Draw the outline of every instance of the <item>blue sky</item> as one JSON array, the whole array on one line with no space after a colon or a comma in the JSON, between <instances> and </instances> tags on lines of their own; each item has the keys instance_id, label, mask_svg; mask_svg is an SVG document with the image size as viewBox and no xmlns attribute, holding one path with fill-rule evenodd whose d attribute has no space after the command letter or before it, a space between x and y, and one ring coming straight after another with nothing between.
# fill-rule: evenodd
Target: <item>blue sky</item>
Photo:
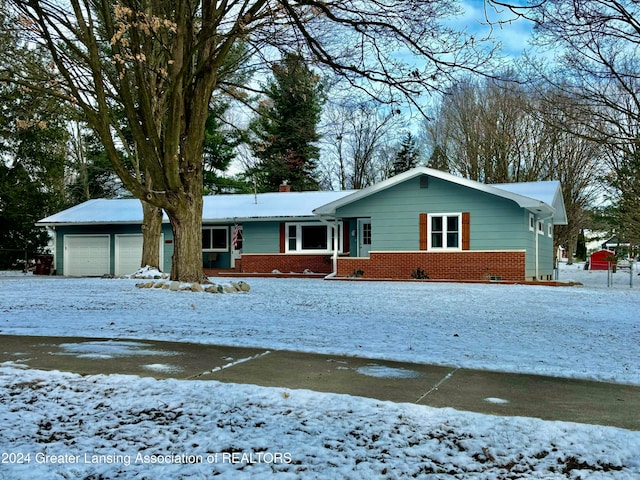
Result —
<instances>
[{"instance_id":1,"label":"blue sky","mask_svg":"<svg viewBox=\"0 0 640 480\"><path fill-rule=\"evenodd\" d=\"M523 51L527 49L532 29L532 23L522 19L516 19L515 15L506 9L499 9L485 4L484 0L462 0L461 5L465 12L463 16L452 19L451 25L456 28L466 28L469 33L475 33L481 37L490 35L493 39L501 44L503 54L508 56L517 57L521 55ZM493 26L488 25L487 18L494 23ZM498 25L498 21L506 22Z\"/></svg>"}]
</instances>

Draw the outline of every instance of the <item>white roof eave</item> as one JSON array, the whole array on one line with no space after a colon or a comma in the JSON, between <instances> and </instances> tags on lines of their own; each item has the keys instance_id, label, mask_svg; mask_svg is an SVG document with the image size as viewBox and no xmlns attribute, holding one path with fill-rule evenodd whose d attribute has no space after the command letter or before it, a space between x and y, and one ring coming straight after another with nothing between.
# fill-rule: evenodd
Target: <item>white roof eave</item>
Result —
<instances>
[{"instance_id":1,"label":"white roof eave","mask_svg":"<svg viewBox=\"0 0 640 480\"><path fill-rule=\"evenodd\" d=\"M394 177L336 200L313 210L314 214L329 218L335 216L337 209L343 206L359 200L418 176L425 175L430 176L488 193L514 201L521 207L536 213L554 215L554 223L564 224L567 215L563 214L556 220L556 208L540 200L509 191L499 187L485 184L472 180L460 177L444 172L425 167L417 167Z\"/></svg>"}]
</instances>

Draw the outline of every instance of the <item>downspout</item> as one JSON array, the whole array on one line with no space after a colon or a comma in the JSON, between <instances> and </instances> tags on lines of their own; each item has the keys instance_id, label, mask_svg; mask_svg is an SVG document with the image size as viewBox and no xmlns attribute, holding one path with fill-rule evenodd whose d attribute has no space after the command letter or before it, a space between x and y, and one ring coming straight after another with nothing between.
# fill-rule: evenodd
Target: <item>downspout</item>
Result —
<instances>
[{"instance_id":1,"label":"downspout","mask_svg":"<svg viewBox=\"0 0 640 480\"><path fill-rule=\"evenodd\" d=\"M332 270L332 272L324 277L324 279L329 279L335 277L337 274L337 264L340 238L339 237L339 225L337 217L334 217L334 222L333 223L329 220L319 216L319 218L322 222L327 224L331 228L332 228L334 233L333 238Z\"/></svg>"}]
</instances>

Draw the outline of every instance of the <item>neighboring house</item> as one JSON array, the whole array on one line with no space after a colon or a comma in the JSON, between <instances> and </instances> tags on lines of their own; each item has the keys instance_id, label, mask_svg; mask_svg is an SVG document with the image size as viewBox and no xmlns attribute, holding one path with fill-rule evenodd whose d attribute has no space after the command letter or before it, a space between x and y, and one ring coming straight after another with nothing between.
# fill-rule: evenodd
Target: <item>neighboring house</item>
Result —
<instances>
[{"instance_id":1,"label":"neighboring house","mask_svg":"<svg viewBox=\"0 0 640 480\"><path fill-rule=\"evenodd\" d=\"M640 250L639 246L637 244L633 244L627 241L621 240L617 236L613 236L603 243L602 242L601 248L603 249L612 250L615 254L617 256L621 258L627 257L632 259L637 255Z\"/></svg>"},{"instance_id":2,"label":"neighboring house","mask_svg":"<svg viewBox=\"0 0 640 480\"><path fill-rule=\"evenodd\" d=\"M315 209L314 213L327 220L339 222L350 232L348 254L336 257L337 276L356 275L375 278L406 278L426 276L432 279L471 280L502 280L515 281L552 279L554 265L553 226L567 222L560 184L556 181L487 185L428 168L416 168Z\"/></svg>"},{"instance_id":3,"label":"neighboring house","mask_svg":"<svg viewBox=\"0 0 640 480\"><path fill-rule=\"evenodd\" d=\"M554 181L499 185L487 185L427 168L416 168L363 190L332 192L287 192L252 195L221 195L205 197L203 213L203 268L232 269L242 273L299 272L305 271L371 278L408 278L426 276L432 279L522 281L536 279L551 279L553 271L553 225L567 223L560 183ZM142 212L139 200L102 200L89 201L42 220L38 224L56 229L56 273L68 275L128 274L138 269L142 242L141 231ZM173 249L171 231L165 218L161 250L164 270L169 271Z\"/></svg>"}]
</instances>

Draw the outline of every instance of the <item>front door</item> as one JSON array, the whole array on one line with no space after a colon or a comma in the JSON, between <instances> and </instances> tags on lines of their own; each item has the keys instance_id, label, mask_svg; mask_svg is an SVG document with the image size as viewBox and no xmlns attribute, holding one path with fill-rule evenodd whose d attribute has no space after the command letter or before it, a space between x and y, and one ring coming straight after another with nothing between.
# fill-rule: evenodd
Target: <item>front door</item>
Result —
<instances>
[{"instance_id":1,"label":"front door","mask_svg":"<svg viewBox=\"0 0 640 480\"><path fill-rule=\"evenodd\" d=\"M230 267L235 268L236 259L237 261L241 258L243 246L243 227L240 225L235 225L232 230L231 247L231 256Z\"/></svg>"},{"instance_id":2,"label":"front door","mask_svg":"<svg viewBox=\"0 0 640 480\"><path fill-rule=\"evenodd\" d=\"M371 235L372 232L371 227L371 219L368 218L364 219L358 219L358 257L368 257L371 247L372 236Z\"/></svg>"}]
</instances>

